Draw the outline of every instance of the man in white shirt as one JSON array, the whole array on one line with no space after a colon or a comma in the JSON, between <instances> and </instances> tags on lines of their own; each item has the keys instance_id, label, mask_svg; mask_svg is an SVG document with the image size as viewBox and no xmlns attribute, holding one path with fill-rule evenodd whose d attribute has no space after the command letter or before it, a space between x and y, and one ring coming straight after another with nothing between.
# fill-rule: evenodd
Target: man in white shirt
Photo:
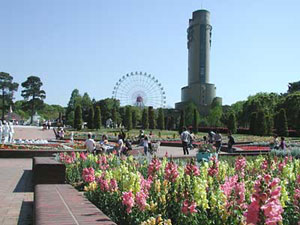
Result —
<instances>
[{"instance_id":1,"label":"man in white shirt","mask_svg":"<svg viewBox=\"0 0 300 225\"><path fill-rule=\"evenodd\" d=\"M91 134L89 132L88 137L89 138L85 141L85 145L87 150L87 152L92 153L94 152L96 146L95 141L91 138Z\"/></svg>"},{"instance_id":2,"label":"man in white shirt","mask_svg":"<svg viewBox=\"0 0 300 225\"><path fill-rule=\"evenodd\" d=\"M183 132L181 134L181 140L182 142L184 155L187 155L185 154L189 155L188 146L189 141L190 143L191 136L190 138L190 133L188 132L186 127L183 127Z\"/></svg>"}]
</instances>

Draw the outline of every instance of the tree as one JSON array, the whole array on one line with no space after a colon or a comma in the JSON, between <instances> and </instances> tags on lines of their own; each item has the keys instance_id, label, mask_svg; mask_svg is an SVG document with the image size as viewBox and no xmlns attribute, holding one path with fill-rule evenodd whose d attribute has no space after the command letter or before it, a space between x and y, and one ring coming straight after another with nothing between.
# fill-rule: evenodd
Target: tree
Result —
<instances>
[{"instance_id":1,"label":"tree","mask_svg":"<svg viewBox=\"0 0 300 225\"><path fill-rule=\"evenodd\" d=\"M24 98L26 101L25 105L27 106L26 108L30 109L31 113L31 124L33 121L33 116L36 111L37 110L43 106L43 99L47 98L46 97L46 94L44 90L41 90L41 88L43 84L40 79L39 77L33 76L29 76L26 81L22 83L22 86L24 89L21 94Z\"/></svg>"},{"instance_id":2,"label":"tree","mask_svg":"<svg viewBox=\"0 0 300 225\"><path fill-rule=\"evenodd\" d=\"M210 126L214 126L216 127L221 125L221 121L222 113L222 107L220 103L220 102L215 99L214 100L212 104L212 108L210 110L209 114L207 118L207 122L208 122Z\"/></svg>"},{"instance_id":3,"label":"tree","mask_svg":"<svg viewBox=\"0 0 300 225\"><path fill-rule=\"evenodd\" d=\"M231 112L229 115L227 122L227 126L228 130L230 130L233 134L236 133L237 129L237 124L236 117L234 112Z\"/></svg>"},{"instance_id":4,"label":"tree","mask_svg":"<svg viewBox=\"0 0 300 225\"><path fill-rule=\"evenodd\" d=\"M300 91L300 81L296 82L289 83L288 88L288 93L292 93L298 91Z\"/></svg>"},{"instance_id":5,"label":"tree","mask_svg":"<svg viewBox=\"0 0 300 225\"><path fill-rule=\"evenodd\" d=\"M163 130L165 129L164 117L164 113L162 108L159 108L158 111L157 126L158 129Z\"/></svg>"},{"instance_id":6,"label":"tree","mask_svg":"<svg viewBox=\"0 0 300 225\"><path fill-rule=\"evenodd\" d=\"M299 136L300 134L300 110L298 111L297 124L296 129Z\"/></svg>"},{"instance_id":7,"label":"tree","mask_svg":"<svg viewBox=\"0 0 300 225\"><path fill-rule=\"evenodd\" d=\"M145 107L143 110L142 117L142 127L143 129L147 129L149 128L149 124L148 111Z\"/></svg>"},{"instance_id":8,"label":"tree","mask_svg":"<svg viewBox=\"0 0 300 225\"><path fill-rule=\"evenodd\" d=\"M2 92L1 94L2 112L2 120L4 120L5 113L9 107L10 106L13 104L13 93L18 90L18 86L19 84L15 82L13 82L13 77L9 74L4 72L0 72L0 88Z\"/></svg>"},{"instance_id":9,"label":"tree","mask_svg":"<svg viewBox=\"0 0 300 225\"><path fill-rule=\"evenodd\" d=\"M119 122L119 118L118 113L116 109L116 108L115 106L112 110L112 118L114 125L117 125Z\"/></svg>"},{"instance_id":10,"label":"tree","mask_svg":"<svg viewBox=\"0 0 300 225\"><path fill-rule=\"evenodd\" d=\"M82 119L82 112L81 105L77 105L75 109L74 122L74 128L78 130L81 130L83 122Z\"/></svg>"},{"instance_id":11,"label":"tree","mask_svg":"<svg viewBox=\"0 0 300 225\"><path fill-rule=\"evenodd\" d=\"M184 110L181 110L181 112L179 126L178 131L179 129L179 134L181 134L183 130L183 128L185 125L185 114Z\"/></svg>"},{"instance_id":12,"label":"tree","mask_svg":"<svg viewBox=\"0 0 300 225\"><path fill-rule=\"evenodd\" d=\"M95 110L94 119L94 129L100 129L101 127L102 122L101 119L102 119L101 116L101 110L99 106L96 106Z\"/></svg>"},{"instance_id":13,"label":"tree","mask_svg":"<svg viewBox=\"0 0 300 225\"><path fill-rule=\"evenodd\" d=\"M74 114L75 108L78 104L81 105L82 98L80 94L78 89L74 89L71 94L71 96L67 106L66 113L66 124L71 125L73 125L74 121Z\"/></svg>"},{"instance_id":14,"label":"tree","mask_svg":"<svg viewBox=\"0 0 300 225\"><path fill-rule=\"evenodd\" d=\"M112 113L114 108L118 111L118 110L120 106L120 101L116 99L111 98L107 98L102 100L101 100L96 103L97 106L100 106L101 112L102 121L104 122L108 120L106 119L112 118L114 118L113 117ZM124 119L122 122L124 123ZM121 114L121 111L120 112ZM117 115L118 117L118 114Z\"/></svg>"},{"instance_id":15,"label":"tree","mask_svg":"<svg viewBox=\"0 0 300 225\"><path fill-rule=\"evenodd\" d=\"M193 131L196 135L198 132L199 117L199 114L196 108L194 108L193 117Z\"/></svg>"},{"instance_id":16,"label":"tree","mask_svg":"<svg viewBox=\"0 0 300 225\"><path fill-rule=\"evenodd\" d=\"M286 113L285 109L281 109L279 112L278 116L276 116L277 121L276 122L276 126L277 134L280 136L288 136L288 127Z\"/></svg>"},{"instance_id":17,"label":"tree","mask_svg":"<svg viewBox=\"0 0 300 225\"><path fill-rule=\"evenodd\" d=\"M194 110L196 109L197 113L198 112L197 108L197 107L193 102L189 102L184 109L185 117L185 125L188 126L193 126L194 120ZM198 121L199 119L199 113L198 113L197 114L198 119L197 117Z\"/></svg>"},{"instance_id":18,"label":"tree","mask_svg":"<svg viewBox=\"0 0 300 225\"><path fill-rule=\"evenodd\" d=\"M133 129L135 129L137 125L137 114L136 110L133 110L132 113L132 125Z\"/></svg>"},{"instance_id":19,"label":"tree","mask_svg":"<svg viewBox=\"0 0 300 225\"><path fill-rule=\"evenodd\" d=\"M273 116L269 113L267 113L266 116L267 132L266 134L268 135L272 135L273 132L274 122Z\"/></svg>"},{"instance_id":20,"label":"tree","mask_svg":"<svg viewBox=\"0 0 300 225\"><path fill-rule=\"evenodd\" d=\"M256 123L255 128L256 126L256 134L262 136L266 135L267 131L267 127L265 113L264 111L260 110L257 114Z\"/></svg>"},{"instance_id":21,"label":"tree","mask_svg":"<svg viewBox=\"0 0 300 225\"><path fill-rule=\"evenodd\" d=\"M93 129L94 127L94 109L92 105L89 110L88 121L87 125L89 129Z\"/></svg>"},{"instance_id":22,"label":"tree","mask_svg":"<svg viewBox=\"0 0 300 225\"><path fill-rule=\"evenodd\" d=\"M124 122L126 123L124 124L127 129L127 130L131 130L132 128L132 115L131 106L126 106L125 109L125 116L126 120Z\"/></svg>"},{"instance_id":23,"label":"tree","mask_svg":"<svg viewBox=\"0 0 300 225\"><path fill-rule=\"evenodd\" d=\"M91 106L92 108L93 103L92 105L92 101L89 96L88 93L86 93L86 91L82 97L81 104L82 108L83 118L84 121L88 121L89 114L90 108Z\"/></svg>"},{"instance_id":24,"label":"tree","mask_svg":"<svg viewBox=\"0 0 300 225\"><path fill-rule=\"evenodd\" d=\"M156 126L155 121L155 114L154 110L152 106L149 106L148 109L149 126L150 129L155 129Z\"/></svg>"},{"instance_id":25,"label":"tree","mask_svg":"<svg viewBox=\"0 0 300 225\"><path fill-rule=\"evenodd\" d=\"M174 116L171 116L169 120L169 122L167 126L168 130L172 130L175 129L175 120Z\"/></svg>"},{"instance_id":26,"label":"tree","mask_svg":"<svg viewBox=\"0 0 300 225\"><path fill-rule=\"evenodd\" d=\"M258 113L254 112L251 114L250 121L250 126L249 130L250 128L250 133L254 135L256 134L256 124L257 114Z\"/></svg>"}]
</instances>

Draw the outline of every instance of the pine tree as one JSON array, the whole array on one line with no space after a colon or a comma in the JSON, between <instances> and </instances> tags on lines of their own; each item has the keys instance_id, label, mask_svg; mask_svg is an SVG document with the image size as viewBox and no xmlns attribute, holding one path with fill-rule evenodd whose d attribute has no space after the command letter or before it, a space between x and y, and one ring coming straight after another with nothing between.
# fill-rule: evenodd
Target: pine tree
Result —
<instances>
[{"instance_id":1,"label":"pine tree","mask_svg":"<svg viewBox=\"0 0 300 225\"><path fill-rule=\"evenodd\" d=\"M99 106L96 106L94 116L94 129L100 129L101 127L102 122L101 119L101 110Z\"/></svg>"},{"instance_id":2,"label":"pine tree","mask_svg":"<svg viewBox=\"0 0 300 225\"><path fill-rule=\"evenodd\" d=\"M137 119L136 110L133 110L132 113L132 125L133 129L135 129L137 125Z\"/></svg>"},{"instance_id":3,"label":"pine tree","mask_svg":"<svg viewBox=\"0 0 300 225\"><path fill-rule=\"evenodd\" d=\"M89 110L88 118L88 122L87 125L89 129L93 129L94 127L94 109L92 105Z\"/></svg>"},{"instance_id":4,"label":"pine tree","mask_svg":"<svg viewBox=\"0 0 300 225\"><path fill-rule=\"evenodd\" d=\"M237 129L237 125L235 113L231 112L233 113L230 113L229 118L228 116L227 127L233 134L236 133Z\"/></svg>"},{"instance_id":5,"label":"pine tree","mask_svg":"<svg viewBox=\"0 0 300 225\"><path fill-rule=\"evenodd\" d=\"M74 122L74 128L78 130L81 130L82 124L83 123L82 118L82 113L81 106L79 105L77 105L75 109Z\"/></svg>"},{"instance_id":6,"label":"pine tree","mask_svg":"<svg viewBox=\"0 0 300 225\"><path fill-rule=\"evenodd\" d=\"M164 130L165 128L164 117L164 113L162 108L159 108L158 113L157 124L157 128L161 130Z\"/></svg>"},{"instance_id":7,"label":"pine tree","mask_svg":"<svg viewBox=\"0 0 300 225\"><path fill-rule=\"evenodd\" d=\"M265 113L265 112L261 110L257 113L256 126L255 124L256 130L256 134L262 136L266 135L267 131L267 127Z\"/></svg>"},{"instance_id":8,"label":"pine tree","mask_svg":"<svg viewBox=\"0 0 300 225\"><path fill-rule=\"evenodd\" d=\"M169 122L168 129L171 130L175 129L175 118L172 116L171 115Z\"/></svg>"},{"instance_id":9,"label":"pine tree","mask_svg":"<svg viewBox=\"0 0 300 225\"><path fill-rule=\"evenodd\" d=\"M250 128L250 133L254 135L256 134L256 124L257 114L258 113L254 112L251 114L250 121L250 126L249 130Z\"/></svg>"},{"instance_id":10,"label":"pine tree","mask_svg":"<svg viewBox=\"0 0 300 225\"><path fill-rule=\"evenodd\" d=\"M196 135L198 132L199 117L199 114L196 108L193 110L193 131Z\"/></svg>"},{"instance_id":11,"label":"pine tree","mask_svg":"<svg viewBox=\"0 0 300 225\"><path fill-rule=\"evenodd\" d=\"M147 109L146 109L147 108L143 109L142 118L142 128L144 129L148 129L149 127L148 111Z\"/></svg>"},{"instance_id":12,"label":"pine tree","mask_svg":"<svg viewBox=\"0 0 300 225\"><path fill-rule=\"evenodd\" d=\"M266 134L268 135L272 135L273 131L274 124L274 120L271 114L269 112L266 116L267 132Z\"/></svg>"},{"instance_id":13,"label":"pine tree","mask_svg":"<svg viewBox=\"0 0 300 225\"><path fill-rule=\"evenodd\" d=\"M155 121L155 114L154 110L152 106L149 106L148 109L149 127L151 129L155 129L155 124L156 126Z\"/></svg>"},{"instance_id":14,"label":"pine tree","mask_svg":"<svg viewBox=\"0 0 300 225\"><path fill-rule=\"evenodd\" d=\"M280 136L288 136L288 129L286 113L285 109L281 108L277 117L276 125L277 127L276 126L277 134Z\"/></svg>"},{"instance_id":15,"label":"pine tree","mask_svg":"<svg viewBox=\"0 0 300 225\"><path fill-rule=\"evenodd\" d=\"M132 128L132 115L131 106L127 106L125 110L125 115L126 121L125 119L125 124L124 124L127 129L127 130L131 130Z\"/></svg>"},{"instance_id":16,"label":"pine tree","mask_svg":"<svg viewBox=\"0 0 300 225\"><path fill-rule=\"evenodd\" d=\"M181 134L183 130L183 128L185 125L185 115L184 110L181 110L180 121L178 130L179 132L179 134Z\"/></svg>"}]
</instances>

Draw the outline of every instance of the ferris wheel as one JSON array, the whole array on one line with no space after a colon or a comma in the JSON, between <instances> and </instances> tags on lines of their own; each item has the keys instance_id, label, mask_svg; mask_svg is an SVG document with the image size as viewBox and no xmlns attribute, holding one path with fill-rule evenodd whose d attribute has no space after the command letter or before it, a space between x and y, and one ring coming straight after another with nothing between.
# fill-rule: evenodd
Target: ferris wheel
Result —
<instances>
[{"instance_id":1,"label":"ferris wheel","mask_svg":"<svg viewBox=\"0 0 300 225\"><path fill-rule=\"evenodd\" d=\"M140 107L151 106L155 108L164 108L166 103L166 98L164 89L159 81L153 75L145 73L139 72L134 73L132 72L123 76L117 81L115 85L112 93L112 97L119 100L121 106L129 105L136 106Z\"/></svg>"}]
</instances>

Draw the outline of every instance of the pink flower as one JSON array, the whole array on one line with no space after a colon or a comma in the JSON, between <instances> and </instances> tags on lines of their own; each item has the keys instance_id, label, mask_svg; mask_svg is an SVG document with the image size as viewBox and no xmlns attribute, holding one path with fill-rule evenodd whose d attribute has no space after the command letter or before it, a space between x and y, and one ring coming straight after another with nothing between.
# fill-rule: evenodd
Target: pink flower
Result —
<instances>
[{"instance_id":1,"label":"pink flower","mask_svg":"<svg viewBox=\"0 0 300 225\"><path fill-rule=\"evenodd\" d=\"M80 157L82 160L86 160L87 158L86 154L83 152L80 153Z\"/></svg>"},{"instance_id":2,"label":"pink flower","mask_svg":"<svg viewBox=\"0 0 300 225\"><path fill-rule=\"evenodd\" d=\"M123 192L122 197L122 204L126 206L126 208L127 206L126 211L128 214L132 212L131 211L135 203L134 198L134 196L132 192L130 191L128 192Z\"/></svg>"},{"instance_id":3,"label":"pink flower","mask_svg":"<svg viewBox=\"0 0 300 225\"><path fill-rule=\"evenodd\" d=\"M155 157L154 157L150 163L148 169L148 175L152 175L153 176L158 170L159 172L160 166L161 168L161 163L159 159Z\"/></svg>"},{"instance_id":4,"label":"pink flower","mask_svg":"<svg viewBox=\"0 0 300 225\"><path fill-rule=\"evenodd\" d=\"M235 167L236 171L240 171L240 172L244 171L244 170L246 166L246 158L241 156L237 158L235 162Z\"/></svg>"},{"instance_id":5,"label":"pink flower","mask_svg":"<svg viewBox=\"0 0 300 225\"><path fill-rule=\"evenodd\" d=\"M266 170L268 167L268 161L266 160L265 159L261 166L261 169Z\"/></svg>"},{"instance_id":6,"label":"pink flower","mask_svg":"<svg viewBox=\"0 0 300 225\"><path fill-rule=\"evenodd\" d=\"M73 160L76 160L76 154L77 153L73 152L72 151L71 156Z\"/></svg>"},{"instance_id":7,"label":"pink flower","mask_svg":"<svg viewBox=\"0 0 300 225\"><path fill-rule=\"evenodd\" d=\"M96 162L99 164L99 168L102 170L105 170L109 168L109 164L107 162L107 157L104 155L102 155L98 158L100 159Z\"/></svg>"},{"instance_id":8,"label":"pink flower","mask_svg":"<svg viewBox=\"0 0 300 225\"><path fill-rule=\"evenodd\" d=\"M82 173L82 177L85 182L90 183L94 181L95 181L94 169L91 167L89 168L84 168Z\"/></svg>"},{"instance_id":9,"label":"pink flower","mask_svg":"<svg viewBox=\"0 0 300 225\"><path fill-rule=\"evenodd\" d=\"M177 165L172 161L173 162L168 162L165 168L165 179L171 182L175 182L177 178L179 175L177 168Z\"/></svg>"},{"instance_id":10,"label":"pink flower","mask_svg":"<svg viewBox=\"0 0 300 225\"><path fill-rule=\"evenodd\" d=\"M118 185L116 180L115 179L111 179L110 182L110 191L113 192L118 190Z\"/></svg>"},{"instance_id":11,"label":"pink flower","mask_svg":"<svg viewBox=\"0 0 300 225\"><path fill-rule=\"evenodd\" d=\"M143 211L144 211L147 204L146 200L148 196L142 191L138 192L136 194L136 203L140 210Z\"/></svg>"},{"instance_id":12,"label":"pink flower","mask_svg":"<svg viewBox=\"0 0 300 225\"><path fill-rule=\"evenodd\" d=\"M194 202L189 202L189 200L188 199L184 200L184 201L182 205L181 211L186 215L194 213L197 213L196 207L197 207L196 203L193 201Z\"/></svg>"},{"instance_id":13,"label":"pink flower","mask_svg":"<svg viewBox=\"0 0 300 225\"><path fill-rule=\"evenodd\" d=\"M256 225L260 220L259 219L259 212L260 206L258 201L257 200L253 200L255 201L252 201L248 207L247 213L246 211L244 215L246 217L246 221L248 224L252 224Z\"/></svg>"},{"instance_id":14,"label":"pink flower","mask_svg":"<svg viewBox=\"0 0 300 225\"><path fill-rule=\"evenodd\" d=\"M200 172L199 168L195 165L191 163L188 163L185 168L185 172L186 174L191 176L192 175L196 176L200 176Z\"/></svg>"}]
</instances>

